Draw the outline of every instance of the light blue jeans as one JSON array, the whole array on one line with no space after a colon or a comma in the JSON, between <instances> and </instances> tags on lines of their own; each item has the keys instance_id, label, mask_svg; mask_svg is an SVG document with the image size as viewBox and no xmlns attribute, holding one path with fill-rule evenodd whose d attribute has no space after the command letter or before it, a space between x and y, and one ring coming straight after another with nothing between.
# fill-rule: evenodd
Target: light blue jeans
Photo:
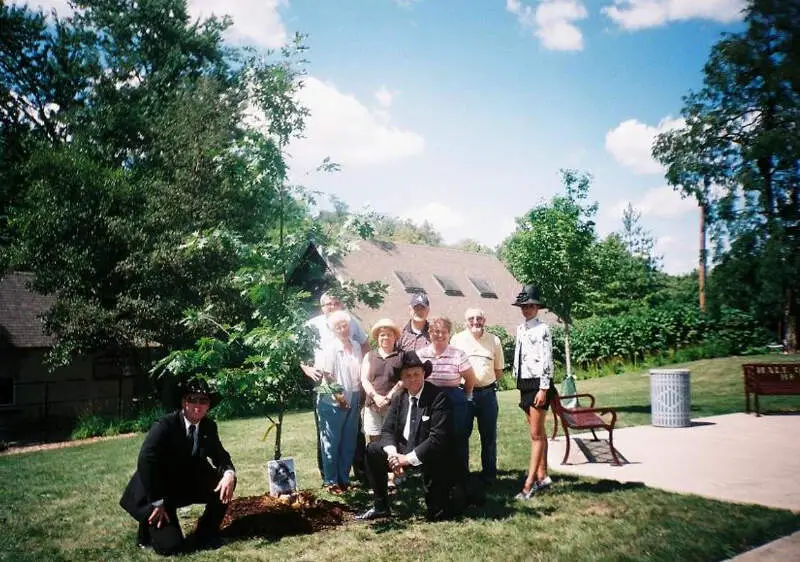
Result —
<instances>
[{"instance_id":1,"label":"light blue jeans","mask_svg":"<svg viewBox=\"0 0 800 562\"><path fill-rule=\"evenodd\" d=\"M350 474L356 447L357 439L360 392L343 392L344 398L349 402L350 408L340 408L331 394L318 394L317 399L317 407L319 422L319 431L324 485L341 484L349 484Z\"/></svg>"}]
</instances>

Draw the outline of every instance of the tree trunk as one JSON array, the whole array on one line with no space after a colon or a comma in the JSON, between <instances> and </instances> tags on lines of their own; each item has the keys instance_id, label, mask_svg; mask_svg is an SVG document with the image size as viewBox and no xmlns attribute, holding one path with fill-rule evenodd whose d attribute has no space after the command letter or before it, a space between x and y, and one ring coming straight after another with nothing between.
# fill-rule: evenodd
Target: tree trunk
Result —
<instances>
[{"instance_id":1,"label":"tree trunk","mask_svg":"<svg viewBox=\"0 0 800 562\"><path fill-rule=\"evenodd\" d=\"M784 329L783 338L784 350L794 354L797 350L798 336L797 308L795 304L796 293L794 289L789 288L786 292L784 311Z\"/></svg>"},{"instance_id":2,"label":"tree trunk","mask_svg":"<svg viewBox=\"0 0 800 562\"><path fill-rule=\"evenodd\" d=\"M700 204L700 243L698 271L699 307L702 313L706 311L706 268L707 260L706 237L706 226L707 204L704 202Z\"/></svg>"},{"instance_id":3,"label":"tree trunk","mask_svg":"<svg viewBox=\"0 0 800 562\"><path fill-rule=\"evenodd\" d=\"M570 347L570 327L568 323L565 323L565 327L564 332L565 338L564 342L565 350L565 359L566 373L568 377L572 376L571 354Z\"/></svg>"},{"instance_id":4,"label":"tree trunk","mask_svg":"<svg viewBox=\"0 0 800 562\"><path fill-rule=\"evenodd\" d=\"M274 460L279 460L282 456L281 446L282 434L282 425L285 409L286 400L280 399L278 406L279 408L277 421L276 426L275 448L274 451Z\"/></svg>"}]
</instances>

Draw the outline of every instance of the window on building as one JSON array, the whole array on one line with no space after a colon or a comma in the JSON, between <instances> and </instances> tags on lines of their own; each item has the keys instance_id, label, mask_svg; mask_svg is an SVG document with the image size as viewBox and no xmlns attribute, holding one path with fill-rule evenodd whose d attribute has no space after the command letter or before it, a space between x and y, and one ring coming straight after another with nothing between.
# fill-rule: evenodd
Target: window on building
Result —
<instances>
[{"instance_id":1,"label":"window on building","mask_svg":"<svg viewBox=\"0 0 800 562\"><path fill-rule=\"evenodd\" d=\"M436 281L444 291L446 295L453 296L464 296L464 293L452 279L446 276L438 274L434 274L433 276Z\"/></svg>"},{"instance_id":2,"label":"window on building","mask_svg":"<svg viewBox=\"0 0 800 562\"><path fill-rule=\"evenodd\" d=\"M0 377L0 406L14 405L14 385L13 378L9 377Z\"/></svg>"},{"instance_id":3,"label":"window on building","mask_svg":"<svg viewBox=\"0 0 800 562\"><path fill-rule=\"evenodd\" d=\"M491 285L488 280L480 277L468 276L469 280L481 297L486 298L492 298L497 299L498 295Z\"/></svg>"},{"instance_id":4,"label":"window on building","mask_svg":"<svg viewBox=\"0 0 800 562\"><path fill-rule=\"evenodd\" d=\"M402 285L407 293L424 293L425 290L415 276L411 272L394 270L392 271Z\"/></svg>"}]
</instances>

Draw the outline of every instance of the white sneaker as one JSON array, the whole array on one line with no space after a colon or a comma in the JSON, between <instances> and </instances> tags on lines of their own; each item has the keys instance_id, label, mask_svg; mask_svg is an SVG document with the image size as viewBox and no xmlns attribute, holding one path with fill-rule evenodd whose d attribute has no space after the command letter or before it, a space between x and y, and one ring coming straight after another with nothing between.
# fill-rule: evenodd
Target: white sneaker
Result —
<instances>
[{"instance_id":1,"label":"white sneaker","mask_svg":"<svg viewBox=\"0 0 800 562\"><path fill-rule=\"evenodd\" d=\"M543 490L549 488L552 484L552 479L548 476L543 480L535 482L532 489L537 490Z\"/></svg>"}]
</instances>

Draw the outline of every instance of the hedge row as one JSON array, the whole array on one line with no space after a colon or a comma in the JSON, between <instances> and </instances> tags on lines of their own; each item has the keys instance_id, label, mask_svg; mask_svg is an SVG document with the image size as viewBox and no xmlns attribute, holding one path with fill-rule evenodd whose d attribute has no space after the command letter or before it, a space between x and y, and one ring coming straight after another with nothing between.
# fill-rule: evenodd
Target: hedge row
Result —
<instances>
[{"instance_id":1,"label":"hedge row","mask_svg":"<svg viewBox=\"0 0 800 562\"><path fill-rule=\"evenodd\" d=\"M571 331L571 353L573 364L582 368L594 368L616 361L637 363L648 357L666 353L701 344L705 347L713 348L716 356L722 356L743 354L767 344L770 337L768 332L759 326L754 317L736 309L724 308L716 318L702 313L696 307L672 305L618 316L586 319L577 323ZM558 327L553 330L554 346L554 361L564 364L564 331Z\"/></svg>"}]
</instances>

